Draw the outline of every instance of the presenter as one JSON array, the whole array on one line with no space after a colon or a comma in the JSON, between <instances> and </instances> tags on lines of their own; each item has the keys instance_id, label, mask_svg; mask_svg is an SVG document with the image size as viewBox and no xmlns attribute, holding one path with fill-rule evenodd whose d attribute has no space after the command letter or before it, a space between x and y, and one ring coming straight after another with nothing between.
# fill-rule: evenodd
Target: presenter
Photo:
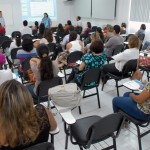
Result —
<instances>
[{"instance_id":1,"label":"presenter","mask_svg":"<svg viewBox=\"0 0 150 150\"><path fill-rule=\"evenodd\" d=\"M44 13L44 16L42 20L42 23L44 23L46 29L48 29L52 26L52 22L50 18L49 18L47 13Z\"/></svg>"},{"instance_id":2,"label":"presenter","mask_svg":"<svg viewBox=\"0 0 150 150\"><path fill-rule=\"evenodd\" d=\"M2 15L2 11L0 11L0 21L1 25L5 28L5 21L3 16Z\"/></svg>"}]
</instances>

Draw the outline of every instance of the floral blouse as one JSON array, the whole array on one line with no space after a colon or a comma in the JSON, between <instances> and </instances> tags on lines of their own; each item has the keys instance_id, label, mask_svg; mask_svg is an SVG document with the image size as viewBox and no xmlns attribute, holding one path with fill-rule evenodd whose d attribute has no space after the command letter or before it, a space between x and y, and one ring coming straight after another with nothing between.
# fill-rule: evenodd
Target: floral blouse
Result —
<instances>
[{"instance_id":1,"label":"floral blouse","mask_svg":"<svg viewBox=\"0 0 150 150\"><path fill-rule=\"evenodd\" d=\"M141 104L137 104L137 106L140 110L146 114L150 114L150 98ZM145 90L149 92L150 92L150 83L148 83L144 89Z\"/></svg>"}]
</instances>

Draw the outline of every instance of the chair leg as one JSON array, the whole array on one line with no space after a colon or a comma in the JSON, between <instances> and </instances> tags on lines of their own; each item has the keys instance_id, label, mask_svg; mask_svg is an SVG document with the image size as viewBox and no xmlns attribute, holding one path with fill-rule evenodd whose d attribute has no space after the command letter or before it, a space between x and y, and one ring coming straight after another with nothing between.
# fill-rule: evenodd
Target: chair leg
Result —
<instances>
[{"instance_id":1,"label":"chair leg","mask_svg":"<svg viewBox=\"0 0 150 150\"><path fill-rule=\"evenodd\" d=\"M103 92L104 86L105 84L103 82L102 87L101 91L102 90Z\"/></svg>"},{"instance_id":2,"label":"chair leg","mask_svg":"<svg viewBox=\"0 0 150 150\"><path fill-rule=\"evenodd\" d=\"M142 150L141 139L140 133L140 129L138 125L135 125L137 129L137 134L139 146L139 150Z\"/></svg>"},{"instance_id":3,"label":"chair leg","mask_svg":"<svg viewBox=\"0 0 150 150\"><path fill-rule=\"evenodd\" d=\"M119 92L118 81L116 80L115 79L116 83L117 95L118 96L119 96Z\"/></svg>"},{"instance_id":4,"label":"chair leg","mask_svg":"<svg viewBox=\"0 0 150 150\"><path fill-rule=\"evenodd\" d=\"M100 104L100 100L99 95L98 87L96 87L97 97L98 103L98 107L101 108Z\"/></svg>"},{"instance_id":5,"label":"chair leg","mask_svg":"<svg viewBox=\"0 0 150 150\"><path fill-rule=\"evenodd\" d=\"M149 72L147 72L147 78L149 82Z\"/></svg>"},{"instance_id":6,"label":"chair leg","mask_svg":"<svg viewBox=\"0 0 150 150\"><path fill-rule=\"evenodd\" d=\"M80 147L80 150L83 150L82 146L78 146Z\"/></svg>"},{"instance_id":7,"label":"chair leg","mask_svg":"<svg viewBox=\"0 0 150 150\"><path fill-rule=\"evenodd\" d=\"M55 135L51 134L51 143L54 144L54 136Z\"/></svg>"},{"instance_id":8,"label":"chair leg","mask_svg":"<svg viewBox=\"0 0 150 150\"><path fill-rule=\"evenodd\" d=\"M116 140L117 139L113 138L113 142L114 150L117 150L116 144Z\"/></svg>"},{"instance_id":9,"label":"chair leg","mask_svg":"<svg viewBox=\"0 0 150 150\"><path fill-rule=\"evenodd\" d=\"M65 146L65 150L69 149L68 148L68 134L66 134Z\"/></svg>"},{"instance_id":10,"label":"chair leg","mask_svg":"<svg viewBox=\"0 0 150 150\"><path fill-rule=\"evenodd\" d=\"M64 70L65 82L67 82L67 77L65 69Z\"/></svg>"},{"instance_id":11,"label":"chair leg","mask_svg":"<svg viewBox=\"0 0 150 150\"><path fill-rule=\"evenodd\" d=\"M79 112L79 114L83 113L81 112L81 108L82 107L78 106Z\"/></svg>"}]
</instances>

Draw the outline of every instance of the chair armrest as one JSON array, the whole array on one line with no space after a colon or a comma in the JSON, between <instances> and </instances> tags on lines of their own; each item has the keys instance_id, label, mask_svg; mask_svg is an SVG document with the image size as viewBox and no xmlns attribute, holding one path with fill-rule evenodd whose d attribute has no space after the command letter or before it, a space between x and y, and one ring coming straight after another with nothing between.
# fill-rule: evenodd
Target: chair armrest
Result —
<instances>
[{"instance_id":1,"label":"chair armrest","mask_svg":"<svg viewBox=\"0 0 150 150\"><path fill-rule=\"evenodd\" d=\"M50 134L54 135L59 133L60 131L61 130L57 127L54 131L50 131Z\"/></svg>"},{"instance_id":2,"label":"chair armrest","mask_svg":"<svg viewBox=\"0 0 150 150\"><path fill-rule=\"evenodd\" d=\"M76 120L72 114L72 113L70 109L66 107L62 107L57 105L52 102L55 107L63 119L66 124L70 125L75 123L76 121ZM64 110L66 111L63 111Z\"/></svg>"}]
</instances>

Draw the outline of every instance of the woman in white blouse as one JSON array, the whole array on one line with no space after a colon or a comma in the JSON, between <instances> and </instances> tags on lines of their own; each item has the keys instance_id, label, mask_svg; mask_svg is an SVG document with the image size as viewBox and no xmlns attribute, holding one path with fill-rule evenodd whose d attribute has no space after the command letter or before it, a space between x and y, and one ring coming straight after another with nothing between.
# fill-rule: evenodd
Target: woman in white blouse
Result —
<instances>
[{"instance_id":1,"label":"woman in white blouse","mask_svg":"<svg viewBox=\"0 0 150 150\"><path fill-rule=\"evenodd\" d=\"M103 70L104 76L109 72L115 75L120 75L125 64L130 60L134 59L138 59L139 57L139 47L140 43L139 38L135 35L133 35L129 37L128 41L128 45L129 49L124 50L123 52L116 55L112 57L115 61L115 63L104 65Z\"/></svg>"}]
</instances>

